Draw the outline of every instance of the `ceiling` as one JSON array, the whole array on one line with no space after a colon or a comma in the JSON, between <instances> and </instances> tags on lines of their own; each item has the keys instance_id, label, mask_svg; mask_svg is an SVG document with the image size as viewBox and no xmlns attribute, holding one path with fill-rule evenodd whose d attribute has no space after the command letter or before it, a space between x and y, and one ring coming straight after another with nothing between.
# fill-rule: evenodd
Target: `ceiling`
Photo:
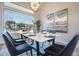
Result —
<instances>
[{"instance_id":1,"label":"ceiling","mask_svg":"<svg viewBox=\"0 0 79 59\"><path fill-rule=\"evenodd\" d=\"M29 4L29 2L11 2L11 3L24 7L28 9L30 9Z\"/></svg>"},{"instance_id":2,"label":"ceiling","mask_svg":"<svg viewBox=\"0 0 79 59\"><path fill-rule=\"evenodd\" d=\"M32 9L30 7L30 3L28 2L10 2L12 3L23 7L28 9ZM40 8L42 4L43 5L46 3L44 2L39 2L40 4Z\"/></svg>"}]
</instances>

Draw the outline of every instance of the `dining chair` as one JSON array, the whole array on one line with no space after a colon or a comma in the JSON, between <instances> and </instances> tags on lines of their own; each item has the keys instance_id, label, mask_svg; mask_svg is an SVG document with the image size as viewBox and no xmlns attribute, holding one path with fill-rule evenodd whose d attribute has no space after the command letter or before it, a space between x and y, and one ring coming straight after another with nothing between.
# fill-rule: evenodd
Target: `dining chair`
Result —
<instances>
[{"instance_id":1,"label":"dining chair","mask_svg":"<svg viewBox=\"0 0 79 59\"><path fill-rule=\"evenodd\" d=\"M65 47L65 45L53 44L55 45L52 45L48 47L43 51L45 51L45 55L50 56L50 55L53 56L59 56L61 54Z\"/></svg>"},{"instance_id":2,"label":"dining chair","mask_svg":"<svg viewBox=\"0 0 79 59\"><path fill-rule=\"evenodd\" d=\"M48 33L46 32L54 34L57 32L54 30L42 30L41 32L44 34ZM49 46L53 44L50 43L53 43L55 39L55 38L54 36L51 40L47 40L47 41L49 45ZM43 42L42 45L43 48L44 44L45 43L47 42Z\"/></svg>"},{"instance_id":3,"label":"dining chair","mask_svg":"<svg viewBox=\"0 0 79 59\"><path fill-rule=\"evenodd\" d=\"M26 43L21 34L21 38L14 39L10 34L9 32L6 32L6 34L10 39L11 37L12 42L13 41L15 46L25 43Z\"/></svg>"},{"instance_id":4,"label":"dining chair","mask_svg":"<svg viewBox=\"0 0 79 59\"><path fill-rule=\"evenodd\" d=\"M46 48L44 51L45 51L45 55L60 56L71 56L72 55L77 43L79 38L79 34L78 34L76 35L75 35L71 41L66 45L55 44Z\"/></svg>"},{"instance_id":5,"label":"dining chair","mask_svg":"<svg viewBox=\"0 0 79 59\"><path fill-rule=\"evenodd\" d=\"M46 42L47 41L43 42L40 44L42 48L43 48L46 43ZM47 30L41 30L41 32L42 34L46 34L47 32ZM50 43L49 42L49 44L50 44Z\"/></svg>"},{"instance_id":6,"label":"dining chair","mask_svg":"<svg viewBox=\"0 0 79 59\"><path fill-rule=\"evenodd\" d=\"M49 42L49 47L53 41L54 39L55 41L55 37L54 37L50 40L46 40ZM56 34L56 30L48 30L49 33Z\"/></svg>"},{"instance_id":7,"label":"dining chair","mask_svg":"<svg viewBox=\"0 0 79 59\"><path fill-rule=\"evenodd\" d=\"M31 46L26 43L16 46L14 44L10 37L7 37L7 35L3 34L3 38L7 47L9 52L11 56L16 56L28 51L30 51L31 52L31 56L34 54L32 54L32 50L33 48Z\"/></svg>"},{"instance_id":8,"label":"dining chair","mask_svg":"<svg viewBox=\"0 0 79 59\"><path fill-rule=\"evenodd\" d=\"M30 45L33 45L34 44L34 40L31 39L26 36L25 36L21 34L21 38L22 36L23 40L24 38L27 43L31 42Z\"/></svg>"},{"instance_id":9,"label":"dining chair","mask_svg":"<svg viewBox=\"0 0 79 59\"><path fill-rule=\"evenodd\" d=\"M71 56L72 55L77 44L79 39L79 34L76 34L68 44L65 48L61 55L64 56Z\"/></svg>"}]
</instances>

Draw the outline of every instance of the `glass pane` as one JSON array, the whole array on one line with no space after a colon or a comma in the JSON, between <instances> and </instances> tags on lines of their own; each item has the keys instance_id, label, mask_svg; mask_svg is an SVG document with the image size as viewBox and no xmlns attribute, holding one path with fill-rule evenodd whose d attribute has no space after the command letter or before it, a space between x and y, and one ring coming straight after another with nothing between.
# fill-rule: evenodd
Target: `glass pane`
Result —
<instances>
[{"instance_id":1,"label":"glass pane","mask_svg":"<svg viewBox=\"0 0 79 59\"><path fill-rule=\"evenodd\" d=\"M25 14L17 12L11 10L5 9L4 14L4 32L7 31L19 31L19 30L23 31L27 31L27 32L31 30L32 29L33 31L33 22L32 21L34 20L33 16L32 16Z\"/></svg>"}]
</instances>

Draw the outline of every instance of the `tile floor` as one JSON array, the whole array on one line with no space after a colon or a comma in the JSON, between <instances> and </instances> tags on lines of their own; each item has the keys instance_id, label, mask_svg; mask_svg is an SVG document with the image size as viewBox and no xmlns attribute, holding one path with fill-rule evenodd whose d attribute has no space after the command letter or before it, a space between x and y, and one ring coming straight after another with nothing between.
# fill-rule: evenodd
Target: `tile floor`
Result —
<instances>
[{"instance_id":1,"label":"tile floor","mask_svg":"<svg viewBox=\"0 0 79 59\"><path fill-rule=\"evenodd\" d=\"M1 48L3 49L0 49L0 56L10 56L10 55L5 45ZM40 43L40 52L45 53L44 50L45 48L49 46L49 43L48 42L44 42L44 44L42 48L42 43ZM79 55L79 49L78 51L79 48L76 48L78 49L74 49L76 50L73 54L73 56L75 56ZM18 55L21 56L30 56L30 52L28 50L27 54L25 53ZM34 44L32 45L35 49L36 47L36 43L34 41ZM36 51L33 50L33 55L36 56ZM60 42L56 42L54 43L58 43ZM29 42L28 44L30 44Z\"/></svg>"},{"instance_id":2,"label":"tile floor","mask_svg":"<svg viewBox=\"0 0 79 59\"><path fill-rule=\"evenodd\" d=\"M10 56L10 55L5 45L1 48L3 49L0 49L0 56ZM48 42L45 42L45 43L42 48L42 43L40 43L40 52L44 53L44 49L48 46L49 46ZM34 41L34 44L32 45L35 49L36 47L36 43ZM36 56L36 51L32 50L33 51L33 55ZM26 53L24 53L19 56L26 56ZM28 50L27 55L28 56L30 56L30 52ZM28 44L30 44L29 42Z\"/></svg>"}]
</instances>

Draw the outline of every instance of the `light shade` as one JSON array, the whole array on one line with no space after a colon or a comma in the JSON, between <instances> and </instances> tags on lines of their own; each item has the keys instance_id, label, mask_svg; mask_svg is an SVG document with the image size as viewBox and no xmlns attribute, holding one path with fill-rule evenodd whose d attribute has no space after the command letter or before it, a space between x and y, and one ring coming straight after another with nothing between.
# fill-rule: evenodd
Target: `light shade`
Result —
<instances>
[{"instance_id":1,"label":"light shade","mask_svg":"<svg viewBox=\"0 0 79 59\"><path fill-rule=\"evenodd\" d=\"M40 4L37 2L30 2L30 7L31 7L33 11L37 11L38 7L39 9Z\"/></svg>"}]
</instances>

